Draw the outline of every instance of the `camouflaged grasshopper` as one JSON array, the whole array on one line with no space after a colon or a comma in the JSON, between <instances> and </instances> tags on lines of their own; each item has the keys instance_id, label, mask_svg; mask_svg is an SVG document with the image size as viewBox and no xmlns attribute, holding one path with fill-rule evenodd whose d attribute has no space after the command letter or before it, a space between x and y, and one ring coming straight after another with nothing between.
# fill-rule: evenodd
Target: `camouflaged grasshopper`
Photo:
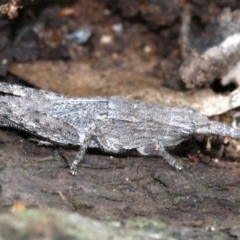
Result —
<instances>
[{"instance_id":1,"label":"camouflaged grasshopper","mask_svg":"<svg viewBox=\"0 0 240 240\"><path fill-rule=\"evenodd\" d=\"M61 145L70 145L79 146L79 151L75 159L71 165L71 173L75 175L77 166L84 156L87 148L99 148L106 152L113 153L118 153L126 150L135 149L142 155L155 155L163 157L165 161L174 168L178 170L182 170L182 166L165 150L169 147L175 146L189 138L194 134L215 134L240 139L240 130L216 121L211 121L206 117L197 114L195 110L189 107L181 108L183 109L136 101L117 96L107 97L102 97L82 98L68 97L51 92L13 85L0 82L0 126L11 127L23 130L39 137L46 139L46 143ZM39 140L39 143L44 143L44 141Z\"/></svg>"}]
</instances>

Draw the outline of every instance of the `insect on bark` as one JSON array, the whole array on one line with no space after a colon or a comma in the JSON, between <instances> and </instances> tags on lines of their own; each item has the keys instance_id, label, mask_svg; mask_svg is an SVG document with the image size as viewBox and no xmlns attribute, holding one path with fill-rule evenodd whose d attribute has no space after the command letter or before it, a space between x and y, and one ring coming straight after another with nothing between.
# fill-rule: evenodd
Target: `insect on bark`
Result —
<instances>
[{"instance_id":1,"label":"insect on bark","mask_svg":"<svg viewBox=\"0 0 240 240\"><path fill-rule=\"evenodd\" d=\"M46 139L48 143L60 145L70 145L79 146L79 151L76 157L71 164L71 173L76 175L76 168L85 155L87 148L99 148L106 152L113 153L118 153L126 150L135 149L142 155L154 155L163 157L166 162L175 169L181 170L182 166L165 150L169 147L174 147L183 141L190 138L194 134L215 134L240 139L240 130L219 122L214 121L210 121L207 117L197 114L195 110L189 107L181 108L176 108L149 103L140 102L117 96L84 98L68 97L48 91L40 90L3 83L0 83L0 126L10 127L20 129L42 138Z\"/></svg>"}]
</instances>

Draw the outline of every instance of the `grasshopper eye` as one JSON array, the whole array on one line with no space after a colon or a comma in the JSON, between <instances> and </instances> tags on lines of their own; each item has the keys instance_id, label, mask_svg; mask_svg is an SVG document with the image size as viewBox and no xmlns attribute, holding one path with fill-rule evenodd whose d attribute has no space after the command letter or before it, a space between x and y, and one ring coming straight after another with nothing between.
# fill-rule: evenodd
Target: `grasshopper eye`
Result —
<instances>
[{"instance_id":1,"label":"grasshopper eye","mask_svg":"<svg viewBox=\"0 0 240 240\"><path fill-rule=\"evenodd\" d=\"M184 110L191 114L195 114L196 112L196 110L190 107L187 106L182 109Z\"/></svg>"},{"instance_id":2,"label":"grasshopper eye","mask_svg":"<svg viewBox=\"0 0 240 240\"><path fill-rule=\"evenodd\" d=\"M195 133L196 125L194 122L188 122L181 130L180 132L182 137L183 137L185 138L190 136Z\"/></svg>"}]
</instances>

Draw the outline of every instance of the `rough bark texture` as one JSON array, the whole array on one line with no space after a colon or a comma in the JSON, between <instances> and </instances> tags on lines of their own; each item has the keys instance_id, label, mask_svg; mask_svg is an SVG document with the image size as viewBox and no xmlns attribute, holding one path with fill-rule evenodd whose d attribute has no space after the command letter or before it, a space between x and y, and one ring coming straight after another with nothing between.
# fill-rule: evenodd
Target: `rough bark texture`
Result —
<instances>
[{"instance_id":1,"label":"rough bark texture","mask_svg":"<svg viewBox=\"0 0 240 240\"><path fill-rule=\"evenodd\" d=\"M239 164L222 162L215 164L192 163L186 160L183 172L175 172L161 158L137 157L115 157L90 154L86 156L80 167L79 175L75 177L71 176L65 162L58 157L51 148L40 147L26 140L26 136L22 136L10 131L1 130L1 155L0 162L1 170L0 175L1 193L0 200L2 213L18 202L22 203L28 208L43 208L47 207L71 211L103 221L130 219L141 217L168 222L174 230L178 229L180 235L185 234L185 230L178 227L183 226L211 229L223 229L237 224L240 220L239 213L240 192L239 187L240 181ZM199 230L199 234L211 234L204 230ZM221 234L216 231L216 235ZM68 154L68 158L72 157Z\"/></svg>"}]
</instances>

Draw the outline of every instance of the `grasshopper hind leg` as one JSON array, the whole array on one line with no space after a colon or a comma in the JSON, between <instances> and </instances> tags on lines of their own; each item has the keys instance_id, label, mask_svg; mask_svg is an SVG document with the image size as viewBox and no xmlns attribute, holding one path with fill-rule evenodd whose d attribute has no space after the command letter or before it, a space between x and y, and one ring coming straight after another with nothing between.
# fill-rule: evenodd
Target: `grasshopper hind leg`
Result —
<instances>
[{"instance_id":1,"label":"grasshopper hind leg","mask_svg":"<svg viewBox=\"0 0 240 240\"><path fill-rule=\"evenodd\" d=\"M138 148L137 147L138 152L143 155L151 155L164 157L162 158L172 167L176 170L182 170L183 168L181 164L172 156L167 152L161 144L153 144L145 146Z\"/></svg>"}]
</instances>

